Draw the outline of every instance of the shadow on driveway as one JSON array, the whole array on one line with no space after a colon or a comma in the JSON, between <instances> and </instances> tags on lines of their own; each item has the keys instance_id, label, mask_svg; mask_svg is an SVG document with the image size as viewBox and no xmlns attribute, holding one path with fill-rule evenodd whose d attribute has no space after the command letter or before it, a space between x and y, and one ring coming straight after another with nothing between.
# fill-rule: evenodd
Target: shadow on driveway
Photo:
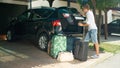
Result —
<instances>
[{"instance_id":1,"label":"shadow on driveway","mask_svg":"<svg viewBox=\"0 0 120 68\"><path fill-rule=\"evenodd\" d=\"M33 43L31 43L27 41L22 41L14 42L10 43L6 41L0 41L0 68L31 68L33 66L41 64L43 65L46 64L50 64L58 62L56 60L51 58L47 53L40 50L35 47L34 47Z\"/></svg>"}]
</instances>

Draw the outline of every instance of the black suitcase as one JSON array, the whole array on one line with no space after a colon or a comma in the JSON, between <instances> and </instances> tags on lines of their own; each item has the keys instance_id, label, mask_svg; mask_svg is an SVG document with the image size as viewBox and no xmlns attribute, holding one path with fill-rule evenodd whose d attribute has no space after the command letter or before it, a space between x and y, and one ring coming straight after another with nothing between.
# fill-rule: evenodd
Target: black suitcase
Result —
<instances>
[{"instance_id":1,"label":"black suitcase","mask_svg":"<svg viewBox=\"0 0 120 68\"><path fill-rule=\"evenodd\" d=\"M71 36L67 36L67 51L69 52L73 52L74 47L75 37Z\"/></svg>"},{"instance_id":2,"label":"black suitcase","mask_svg":"<svg viewBox=\"0 0 120 68\"><path fill-rule=\"evenodd\" d=\"M75 42L74 53L74 58L79 60L82 61L86 61L87 60L88 52L88 42L85 42L79 39L78 38Z\"/></svg>"}]
</instances>

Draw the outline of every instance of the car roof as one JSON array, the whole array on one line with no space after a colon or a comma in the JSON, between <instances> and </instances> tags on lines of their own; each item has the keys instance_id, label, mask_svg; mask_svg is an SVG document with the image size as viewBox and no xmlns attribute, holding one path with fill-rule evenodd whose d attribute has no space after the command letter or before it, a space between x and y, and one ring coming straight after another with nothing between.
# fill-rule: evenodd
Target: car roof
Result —
<instances>
[{"instance_id":1,"label":"car roof","mask_svg":"<svg viewBox=\"0 0 120 68\"><path fill-rule=\"evenodd\" d=\"M39 8L34 8L33 10L45 9L52 10L54 11L56 9L52 7L45 7L43 6Z\"/></svg>"},{"instance_id":2,"label":"car roof","mask_svg":"<svg viewBox=\"0 0 120 68\"><path fill-rule=\"evenodd\" d=\"M44 9L52 11L56 11L57 9L60 10L62 9L67 10L67 8L70 12L75 13L77 13L78 12L76 8L70 7L66 7L64 6L56 8L57 7L50 7L42 6L40 7L27 10L30 11L31 10L36 11L42 9Z\"/></svg>"}]
</instances>

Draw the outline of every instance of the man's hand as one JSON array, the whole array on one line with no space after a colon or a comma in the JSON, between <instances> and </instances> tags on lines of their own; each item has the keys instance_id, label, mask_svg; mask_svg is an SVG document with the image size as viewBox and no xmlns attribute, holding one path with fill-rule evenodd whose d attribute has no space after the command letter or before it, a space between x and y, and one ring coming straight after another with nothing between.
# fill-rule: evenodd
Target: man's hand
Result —
<instances>
[{"instance_id":1,"label":"man's hand","mask_svg":"<svg viewBox=\"0 0 120 68\"><path fill-rule=\"evenodd\" d=\"M90 26L88 24L78 23L78 26Z\"/></svg>"},{"instance_id":2,"label":"man's hand","mask_svg":"<svg viewBox=\"0 0 120 68\"><path fill-rule=\"evenodd\" d=\"M83 26L83 24L82 23L78 23L79 26Z\"/></svg>"}]
</instances>

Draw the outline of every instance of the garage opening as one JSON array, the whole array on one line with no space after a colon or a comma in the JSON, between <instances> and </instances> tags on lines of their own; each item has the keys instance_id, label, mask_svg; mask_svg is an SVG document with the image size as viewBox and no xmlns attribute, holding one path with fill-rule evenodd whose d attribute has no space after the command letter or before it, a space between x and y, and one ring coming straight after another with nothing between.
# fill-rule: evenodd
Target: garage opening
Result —
<instances>
[{"instance_id":1,"label":"garage opening","mask_svg":"<svg viewBox=\"0 0 120 68\"><path fill-rule=\"evenodd\" d=\"M0 3L0 34L5 34L6 32L7 27L8 27L10 22L12 18L17 16L26 10L27 10L28 6L26 5L10 4L6 3Z\"/></svg>"}]
</instances>

